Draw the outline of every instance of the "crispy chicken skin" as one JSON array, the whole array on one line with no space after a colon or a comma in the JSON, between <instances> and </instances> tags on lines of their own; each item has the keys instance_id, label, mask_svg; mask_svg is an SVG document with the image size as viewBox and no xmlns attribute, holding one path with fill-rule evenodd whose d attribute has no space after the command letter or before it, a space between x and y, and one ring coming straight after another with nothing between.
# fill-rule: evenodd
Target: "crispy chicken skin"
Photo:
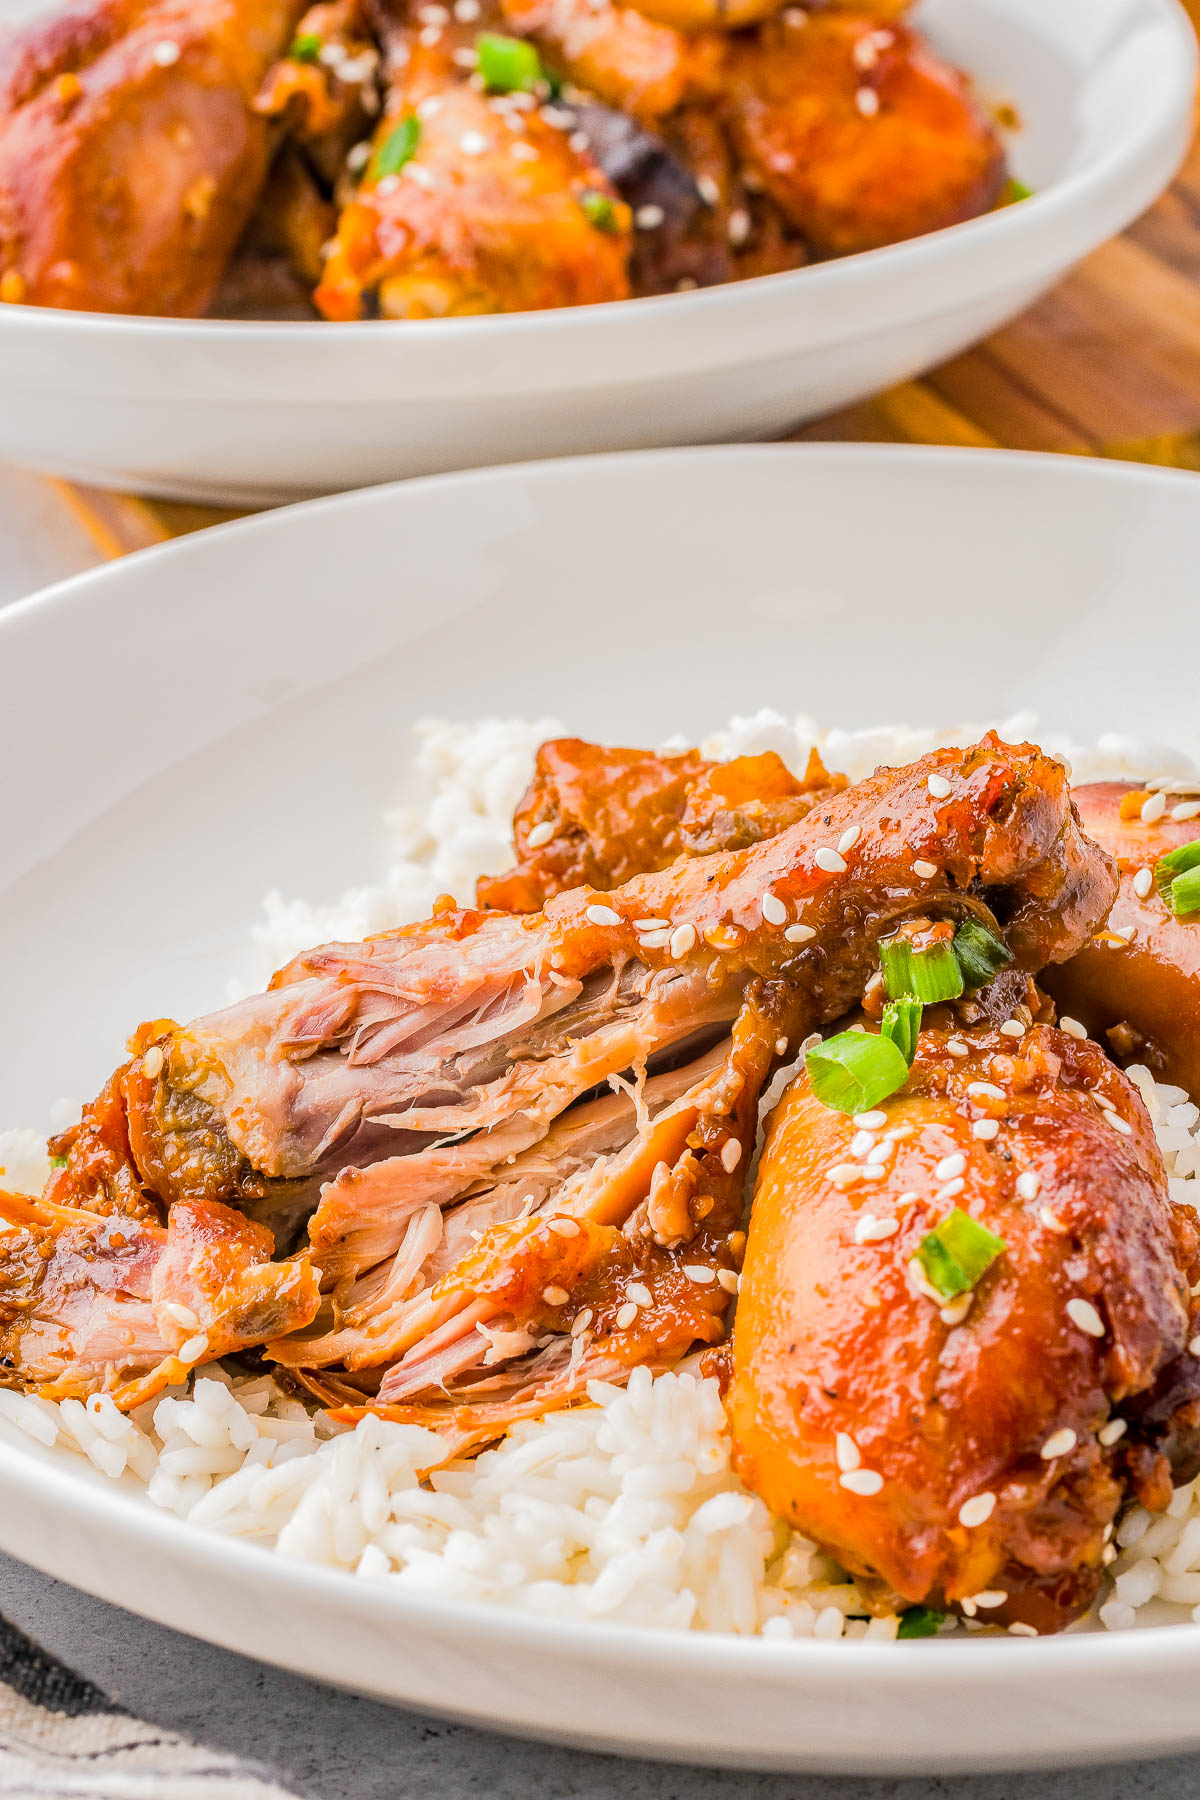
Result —
<instances>
[{"instance_id":1,"label":"crispy chicken skin","mask_svg":"<svg viewBox=\"0 0 1200 1800\"><path fill-rule=\"evenodd\" d=\"M551 896L537 914L441 910L429 921L359 944L329 944L293 960L267 991L183 1028L159 1019L141 1029L105 1105L124 1107L124 1136L107 1110L100 1170L92 1116L69 1143L53 1189L56 1204L85 1211L99 1189L173 1212L191 1202L272 1219L278 1196L308 1218L306 1248L288 1268L311 1262L320 1275L320 1308L304 1326L269 1335L269 1353L329 1404L378 1407L438 1424L460 1447L494 1434L530 1408L568 1403L590 1374L616 1378L647 1358L658 1368L723 1335L759 1096L773 1068L803 1036L859 1004L876 971L879 939L910 916L980 916L1003 924L1018 960L1031 968L1076 949L1110 906L1114 883L1106 858L1079 835L1061 766L1035 749L988 739L827 794L816 811L747 847L691 855L604 891L584 886ZM845 868L828 867L828 847L843 841ZM650 1294L628 1312L630 1281ZM931 795L929 777L940 774L949 792Z\"/></svg>"},{"instance_id":2,"label":"crispy chicken skin","mask_svg":"<svg viewBox=\"0 0 1200 1800\"><path fill-rule=\"evenodd\" d=\"M369 163L353 197L344 208L314 301L326 318L355 319L372 312L386 318L417 318L544 309L628 298L631 214L593 158L533 107L499 106L468 80L455 52L470 56L476 29L448 23L433 44L423 31L396 24L389 33L392 85ZM416 133L415 147L401 168L391 169L388 149L405 129Z\"/></svg>"},{"instance_id":3,"label":"crispy chicken skin","mask_svg":"<svg viewBox=\"0 0 1200 1800\"><path fill-rule=\"evenodd\" d=\"M194 315L204 312L258 196L267 172L271 132L251 104L266 70L287 43L299 8L292 0L94 0L51 18L37 20L0 40L0 299L92 311Z\"/></svg>"},{"instance_id":4,"label":"crispy chicken skin","mask_svg":"<svg viewBox=\"0 0 1200 1800\"><path fill-rule=\"evenodd\" d=\"M1096 1038L1108 1037L1117 1055L1146 1063L1159 1079L1183 1086L1193 1097L1200 1097L1200 917L1175 917L1152 883L1144 896L1134 886L1141 870L1152 870L1159 857L1200 837L1200 820L1176 821L1168 816L1148 825L1139 817L1148 793L1129 784L1112 782L1080 786L1073 794L1086 830L1119 863L1120 889L1105 930L1087 943L1073 959L1047 977L1047 984L1064 1012L1079 1019ZM1128 944L1115 934L1131 930L1133 934Z\"/></svg>"},{"instance_id":5,"label":"crispy chicken skin","mask_svg":"<svg viewBox=\"0 0 1200 1800\"><path fill-rule=\"evenodd\" d=\"M537 911L550 896L581 884L603 889L618 886L636 874L667 868L678 856L741 848L777 834L847 786L845 777L829 775L814 751L803 780L797 780L773 751L720 763L704 759L696 750L664 757L650 751L606 748L577 739L554 739L539 748L533 779L513 815L518 865L509 875L482 878L477 885L478 904L516 912Z\"/></svg>"},{"instance_id":6,"label":"crispy chicken skin","mask_svg":"<svg viewBox=\"0 0 1200 1800\"><path fill-rule=\"evenodd\" d=\"M1186 1350L1198 1242L1191 1213L1170 1203L1151 1125L1136 1091L1095 1045L1037 1025L1018 1040L987 1027L954 1036L970 1054L950 1055L945 1031L923 1030L909 1086L886 1102L875 1142L890 1145L881 1180L830 1175L851 1163L855 1121L819 1103L801 1076L774 1113L758 1175L733 1342L733 1377L727 1400L739 1474L776 1512L820 1542L889 1609L896 1601L959 1606L992 1622L1055 1631L1087 1609L1101 1581L1107 1530L1128 1492L1160 1508L1171 1494L1164 1418L1147 1439L1129 1403L1162 1385L1183 1428L1169 1444L1182 1480L1195 1473L1200 1365ZM909 1273L921 1240L954 1206L971 1215L1006 1244L964 1305L942 1307ZM1118 1417L1131 1421L1124 1437L1107 1446L1097 1434ZM972 1122L997 1120L998 1136L981 1142Z\"/></svg>"},{"instance_id":7,"label":"crispy chicken skin","mask_svg":"<svg viewBox=\"0 0 1200 1800\"><path fill-rule=\"evenodd\" d=\"M1005 155L996 130L972 97L967 81L901 23L881 30L873 14L836 11L774 21L739 46L728 78L726 104L740 153L818 256L838 256L876 248L948 226L984 212L999 199L1007 176Z\"/></svg>"}]
</instances>

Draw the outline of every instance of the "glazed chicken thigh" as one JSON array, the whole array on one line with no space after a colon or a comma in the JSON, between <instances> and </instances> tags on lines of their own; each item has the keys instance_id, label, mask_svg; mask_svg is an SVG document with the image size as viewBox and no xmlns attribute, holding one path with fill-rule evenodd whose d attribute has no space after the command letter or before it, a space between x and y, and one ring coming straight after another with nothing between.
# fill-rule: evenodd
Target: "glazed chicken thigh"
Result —
<instances>
[{"instance_id":1,"label":"glazed chicken thigh","mask_svg":"<svg viewBox=\"0 0 1200 1800\"><path fill-rule=\"evenodd\" d=\"M1200 1466L1200 1364L1189 1349L1198 1239L1191 1212L1171 1204L1149 1120L1134 1088L1095 1045L1040 1024L1009 1034L997 1027L923 1029L907 1088L857 1121L821 1103L801 1076L774 1113L758 1175L733 1343L733 1376L727 1402L739 1474L780 1515L825 1546L888 1611L899 1601L960 1610L993 1622L1055 1631L1088 1608L1100 1583L1115 1514L1130 1493L1157 1510ZM977 1279L945 1279L943 1246L984 1245ZM1172 1407L1147 1430L1133 1401L1169 1389Z\"/></svg>"}]
</instances>

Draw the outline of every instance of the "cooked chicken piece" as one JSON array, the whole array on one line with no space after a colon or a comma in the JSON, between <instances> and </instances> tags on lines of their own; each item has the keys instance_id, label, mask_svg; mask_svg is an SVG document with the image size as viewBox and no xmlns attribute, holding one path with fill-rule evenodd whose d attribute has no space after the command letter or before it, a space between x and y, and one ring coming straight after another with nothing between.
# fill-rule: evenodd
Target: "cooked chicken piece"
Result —
<instances>
[{"instance_id":1,"label":"cooked chicken piece","mask_svg":"<svg viewBox=\"0 0 1200 1800\"><path fill-rule=\"evenodd\" d=\"M524 92L489 99L463 66L473 55L477 28L450 22L441 28L393 26L388 43L390 84L387 103L359 189L343 210L315 302L329 319L355 319L373 312L387 318L417 318L541 309L628 298L631 215L595 161Z\"/></svg>"},{"instance_id":2,"label":"cooked chicken piece","mask_svg":"<svg viewBox=\"0 0 1200 1800\"><path fill-rule=\"evenodd\" d=\"M966 78L932 53L912 30L903 25L883 27L873 15L836 12L787 16L741 43L731 66L725 101L739 150L794 226L804 234L816 255L834 256L872 249L945 227L985 212L1000 198L1007 175L1005 154L996 130L972 97Z\"/></svg>"},{"instance_id":3,"label":"cooked chicken piece","mask_svg":"<svg viewBox=\"0 0 1200 1800\"><path fill-rule=\"evenodd\" d=\"M253 105L264 117L283 120L291 139L303 145L330 188L341 177L345 156L381 107L376 80L381 58L369 28L362 0L323 0L303 13L286 55L269 70Z\"/></svg>"},{"instance_id":4,"label":"cooked chicken piece","mask_svg":"<svg viewBox=\"0 0 1200 1800\"><path fill-rule=\"evenodd\" d=\"M1198 1238L1191 1213L1170 1203L1152 1129L1136 1091L1094 1045L1041 1025L1016 1038L987 1027L956 1035L923 1030L909 1085L882 1105L869 1133L883 1160L867 1165L858 1123L816 1100L806 1076L793 1083L773 1117L758 1175L733 1344L733 1377L727 1400L739 1474L781 1516L818 1541L890 1610L898 1601L956 1608L990 1622L1055 1631L1086 1610L1098 1590L1114 1517L1129 1493L1161 1510L1176 1479L1189 1480L1200 1467L1200 1364L1188 1349ZM931 1240L964 1260L940 1263Z\"/></svg>"},{"instance_id":5,"label":"cooked chicken piece","mask_svg":"<svg viewBox=\"0 0 1200 1800\"><path fill-rule=\"evenodd\" d=\"M717 32L689 37L610 0L499 0L508 28L535 41L551 68L608 105L619 108L643 124L654 125L690 101L711 102L724 66L728 46Z\"/></svg>"},{"instance_id":6,"label":"cooked chicken piece","mask_svg":"<svg viewBox=\"0 0 1200 1800\"><path fill-rule=\"evenodd\" d=\"M1159 892L1152 874L1159 858L1200 838L1200 819L1176 820L1168 815L1178 800L1171 799L1166 815L1150 824L1142 821L1141 809L1151 798L1147 792L1124 783L1101 783L1077 788L1073 794L1086 830L1118 862L1121 889L1105 926L1065 965L1046 979L1063 1012L1080 1020L1094 1037L1107 1037L1119 1057L1145 1062L1160 1080L1178 1084L1200 1100L1200 914L1176 917Z\"/></svg>"},{"instance_id":7,"label":"cooked chicken piece","mask_svg":"<svg viewBox=\"0 0 1200 1800\"><path fill-rule=\"evenodd\" d=\"M828 774L814 751L803 780L797 780L773 751L720 763L704 759L697 750L665 757L649 751L606 748L577 739L546 741L538 750L534 776L513 817L518 867L507 875L478 881L478 904L518 912L538 910L551 895L585 884L600 889L615 887L638 874L666 868L679 857L742 848L777 834L847 787L846 777Z\"/></svg>"},{"instance_id":8,"label":"cooked chicken piece","mask_svg":"<svg viewBox=\"0 0 1200 1800\"><path fill-rule=\"evenodd\" d=\"M273 1263L271 1234L226 1207L196 1200L181 1200L171 1210L168 1227L0 1193L0 1381L58 1398L109 1388L120 1406L134 1406L187 1375L194 1364L237 1351L309 1324L320 1303L316 1280L307 1258Z\"/></svg>"},{"instance_id":9,"label":"cooked chicken piece","mask_svg":"<svg viewBox=\"0 0 1200 1800\"><path fill-rule=\"evenodd\" d=\"M638 0L637 10L648 18L685 32L708 30L731 30L769 18L781 10L787 0ZM913 0L871 0L870 10L873 19L880 25L898 19L912 8ZM862 0L816 0L816 4L803 9L807 16L821 12L862 11ZM618 0L623 6L630 0Z\"/></svg>"},{"instance_id":10,"label":"cooked chicken piece","mask_svg":"<svg viewBox=\"0 0 1200 1800\"><path fill-rule=\"evenodd\" d=\"M586 887L552 897L540 914L452 912L359 945L329 945L295 959L263 994L181 1029L158 1020L133 1039L134 1062L120 1074L132 1183L172 1206L190 1195L256 1209L318 1203L307 1232L327 1298L306 1342L274 1342L271 1353L303 1370L338 1361L351 1375L373 1371L381 1403L422 1404L424 1390L487 1375L506 1389L497 1418L533 1384L568 1398L581 1371L633 1360L652 1341L666 1361L721 1333L731 1252L760 1091L777 1059L814 1026L837 1018L861 998L876 968L878 941L908 915L979 915L1002 922L1019 965L1034 967L1075 950L1110 906L1114 883L1106 859L1078 833L1062 767L1031 747L1009 748L993 737L968 750L946 750L827 798L819 812L748 848L691 858L602 894ZM649 1071L653 1095L567 1160L551 1134L572 1105ZM438 1252L458 1205L490 1195L499 1201L476 1248L448 1263ZM95 1189L83 1136L56 1180L56 1199ZM631 1326L622 1294L640 1270L650 1297ZM515 1219L501 1188L527 1174L528 1217ZM507 1368L528 1338L543 1362ZM541 1145L553 1169L540 1179L529 1157Z\"/></svg>"},{"instance_id":11,"label":"cooked chicken piece","mask_svg":"<svg viewBox=\"0 0 1200 1800\"><path fill-rule=\"evenodd\" d=\"M289 0L90 0L64 13L20 27L0 43L0 300L95 311L194 315L204 312L256 201L268 166L272 130L251 106L264 73L288 42L300 6Z\"/></svg>"}]
</instances>

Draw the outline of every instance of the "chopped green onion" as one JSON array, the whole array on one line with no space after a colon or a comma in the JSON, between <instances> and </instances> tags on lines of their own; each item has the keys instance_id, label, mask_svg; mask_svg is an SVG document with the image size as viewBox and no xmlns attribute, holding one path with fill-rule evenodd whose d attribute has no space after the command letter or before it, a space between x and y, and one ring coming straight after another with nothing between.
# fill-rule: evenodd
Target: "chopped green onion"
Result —
<instances>
[{"instance_id":1,"label":"chopped green onion","mask_svg":"<svg viewBox=\"0 0 1200 1800\"><path fill-rule=\"evenodd\" d=\"M963 977L951 942L947 939L936 942L923 949L914 950L910 939L900 933L880 943L881 964L887 994L890 999L914 998L927 1005L957 997L963 990Z\"/></svg>"},{"instance_id":2,"label":"chopped green onion","mask_svg":"<svg viewBox=\"0 0 1200 1800\"><path fill-rule=\"evenodd\" d=\"M955 1208L929 1233L922 1239L918 1251L918 1259L928 1281L943 1299L949 1301L973 1288L988 1268L1006 1249L1005 1241L995 1236L959 1208Z\"/></svg>"},{"instance_id":3,"label":"chopped green onion","mask_svg":"<svg viewBox=\"0 0 1200 1800\"><path fill-rule=\"evenodd\" d=\"M903 1053L890 1038L859 1031L847 1031L827 1040L808 1052L805 1061L814 1095L822 1104L848 1114L871 1110L883 1099L900 1089L908 1079L909 1065Z\"/></svg>"},{"instance_id":4,"label":"chopped green onion","mask_svg":"<svg viewBox=\"0 0 1200 1800\"><path fill-rule=\"evenodd\" d=\"M1200 865L1178 876L1171 886L1166 897L1171 909L1178 917L1200 912Z\"/></svg>"},{"instance_id":5,"label":"chopped green onion","mask_svg":"<svg viewBox=\"0 0 1200 1800\"><path fill-rule=\"evenodd\" d=\"M588 220L595 229L608 233L616 233L620 228L612 200L607 196L595 190L585 190L580 197L580 204Z\"/></svg>"},{"instance_id":6,"label":"chopped green onion","mask_svg":"<svg viewBox=\"0 0 1200 1800\"><path fill-rule=\"evenodd\" d=\"M1169 891L1178 876L1189 872L1200 864L1200 839L1181 846L1159 859L1155 866L1154 874L1157 887L1164 898L1169 898Z\"/></svg>"},{"instance_id":7,"label":"chopped green onion","mask_svg":"<svg viewBox=\"0 0 1200 1800\"><path fill-rule=\"evenodd\" d=\"M380 148L375 158L375 176L381 178L398 172L415 156L421 137L421 123L414 114L408 114L391 133Z\"/></svg>"},{"instance_id":8,"label":"chopped green onion","mask_svg":"<svg viewBox=\"0 0 1200 1800\"><path fill-rule=\"evenodd\" d=\"M1002 204L1009 205L1025 200L1033 196L1033 190L1014 176L1009 181L1002 197Z\"/></svg>"},{"instance_id":9,"label":"chopped green onion","mask_svg":"<svg viewBox=\"0 0 1200 1800\"><path fill-rule=\"evenodd\" d=\"M49 1159L50 1167L54 1169L61 1169L67 1165L68 1158L64 1156L51 1156Z\"/></svg>"},{"instance_id":10,"label":"chopped green onion","mask_svg":"<svg viewBox=\"0 0 1200 1800\"><path fill-rule=\"evenodd\" d=\"M925 1606L915 1605L907 1608L902 1612L897 1633L897 1639L917 1639L935 1636L947 1615Z\"/></svg>"},{"instance_id":11,"label":"chopped green onion","mask_svg":"<svg viewBox=\"0 0 1200 1800\"><path fill-rule=\"evenodd\" d=\"M533 45L523 40L494 33L483 33L476 39L477 67L487 89L492 92L532 91L542 78L542 69L539 55Z\"/></svg>"},{"instance_id":12,"label":"chopped green onion","mask_svg":"<svg viewBox=\"0 0 1200 1800\"><path fill-rule=\"evenodd\" d=\"M1001 939L980 922L970 919L963 922L955 933L953 948L967 988L980 988L988 984L997 973L1013 961L1013 956Z\"/></svg>"},{"instance_id":13,"label":"chopped green onion","mask_svg":"<svg viewBox=\"0 0 1200 1800\"><path fill-rule=\"evenodd\" d=\"M911 996L887 1002L884 1009L881 1022L881 1035L895 1044L904 1056L910 1068L915 1056L923 1009L921 1002Z\"/></svg>"},{"instance_id":14,"label":"chopped green onion","mask_svg":"<svg viewBox=\"0 0 1200 1800\"><path fill-rule=\"evenodd\" d=\"M288 55L291 59L310 64L317 62L322 46L322 39L318 33L301 33L294 38L289 48Z\"/></svg>"}]
</instances>

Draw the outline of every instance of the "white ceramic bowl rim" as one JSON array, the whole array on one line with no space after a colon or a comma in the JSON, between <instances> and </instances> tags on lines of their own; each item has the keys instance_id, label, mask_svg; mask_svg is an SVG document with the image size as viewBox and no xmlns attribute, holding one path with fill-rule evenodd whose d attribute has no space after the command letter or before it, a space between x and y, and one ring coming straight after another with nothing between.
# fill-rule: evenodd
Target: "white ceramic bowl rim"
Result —
<instances>
[{"instance_id":1,"label":"white ceramic bowl rim","mask_svg":"<svg viewBox=\"0 0 1200 1800\"><path fill-rule=\"evenodd\" d=\"M707 289L545 311L422 321L280 321L190 320L11 305L0 307L0 331L15 324L52 343L56 333L86 329L100 339L134 332L145 342L190 338L197 342L253 343L281 339L300 349L329 347L331 328L341 340L379 345L382 335L394 343L398 333L418 353L451 340L456 350L483 342L510 349L534 332L540 341L596 329L597 323L656 316L667 303L670 323L692 322L723 301L732 284L743 295L750 291L789 304L800 291L835 302L857 290L863 257L869 259L885 292L891 308L898 304L897 290L886 285L915 269L921 276L915 299L935 276L948 245L992 250L992 263L1019 262L1018 247L1034 239L1053 240L1061 225L1088 213L1089 204L1101 199L1116 174L1156 162L1177 133L1180 111L1190 108L1197 83L1198 51L1195 31L1179 0L1143 0L1148 22L1168 29L1158 74L1168 85L1167 99L1158 107L1129 108L1126 136L1114 138L1102 154L1021 202L944 229L874 251Z\"/></svg>"},{"instance_id":2,"label":"white ceramic bowl rim","mask_svg":"<svg viewBox=\"0 0 1200 1800\"><path fill-rule=\"evenodd\" d=\"M1200 1625L1184 1624L1018 1640L990 1638L891 1642L795 1640L779 1644L763 1638L539 1618L503 1606L401 1593L349 1573L306 1564L182 1521L98 1477L67 1453L28 1449L5 1421L0 1433L6 1451L2 1478L33 1508L86 1514L104 1532L125 1533L134 1519L138 1533L193 1577L243 1572L248 1583L352 1604L366 1618L420 1630L452 1615L465 1623L477 1639L513 1654L527 1648L569 1660L585 1641L589 1660L618 1669L669 1659L676 1669L700 1679L718 1678L732 1666L773 1676L793 1675L810 1691L843 1685L849 1657L856 1680L886 1680L890 1690L921 1690L932 1679L963 1677L965 1658L974 1679L1013 1673L1011 1658L1030 1659L1041 1677L1106 1677L1135 1660L1139 1681L1200 1667ZM842 461L886 482L889 469L919 461L935 468L964 462L1021 464L1037 471L1040 482L1082 481L1105 487L1176 488L1198 494L1196 475L1156 467L1031 453L908 446L824 444L648 451L431 477L308 502L304 512L386 506L389 491L421 489L424 485L535 478L539 469L586 481L589 467L612 463L658 465L684 460L721 458ZM0 648L11 625L93 587L92 603L103 604L103 588L115 576L111 564L60 584L0 612ZM206 537L270 535L291 509L215 527ZM137 561L189 557L193 547L184 539L139 553ZM446 1704L445 1713L470 1717L470 1707Z\"/></svg>"}]
</instances>

